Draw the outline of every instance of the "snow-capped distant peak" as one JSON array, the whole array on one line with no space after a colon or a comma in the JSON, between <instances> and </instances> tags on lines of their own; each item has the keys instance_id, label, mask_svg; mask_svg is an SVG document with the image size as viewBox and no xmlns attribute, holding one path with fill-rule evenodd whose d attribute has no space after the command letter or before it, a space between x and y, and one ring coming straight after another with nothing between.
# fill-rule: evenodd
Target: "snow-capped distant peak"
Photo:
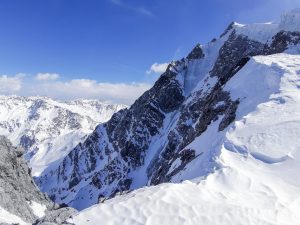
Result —
<instances>
[{"instance_id":1,"label":"snow-capped distant peak","mask_svg":"<svg viewBox=\"0 0 300 225\"><path fill-rule=\"evenodd\" d=\"M242 35L252 40L257 41L262 43L266 43L270 42L273 36L280 31L289 31L291 32L300 31L300 9L298 8L285 13L281 15L281 18L279 23L270 22L262 23L244 24L236 22L233 22L230 27L233 30L239 35Z\"/></svg>"},{"instance_id":2,"label":"snow-capped distant peak","mask_svg":"<svg viewBox=\"0 0 300 225\"><path fill-rule=\"evenodd\" d=\"M110 119L113 114L119 110L126 107L125 105L120 105L104 103L98 100L91 100L81 99L70 101L60 101L45 97L34 96L30 97L14 96L8 96L0 95L0 135L4 135L10 139L14 145L21 145L25 150L25 158L28 160L34 176L39 176L42 171L50 166L56 161L62 158L81 141L83 141L89 133L91 133L98 124L105 122Z\"/></svg>"}]
</instances>

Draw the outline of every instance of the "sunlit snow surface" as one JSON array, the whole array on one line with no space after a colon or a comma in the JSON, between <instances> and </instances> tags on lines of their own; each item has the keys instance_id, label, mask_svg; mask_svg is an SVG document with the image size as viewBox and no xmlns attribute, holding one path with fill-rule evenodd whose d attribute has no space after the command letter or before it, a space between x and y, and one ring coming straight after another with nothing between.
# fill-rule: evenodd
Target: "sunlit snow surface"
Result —
<instances>
[{"instance_id":1,"label":"sunlit snow surface","mask_svg":"<svg viewBox=\"0 0 300 225\"><path fill-rule=\"evenodd\" d=\"M152 225L173 224L193 224L218 225L222 224L285 225L295 225L300 224L300 117L300 55L278 54L276 55L255 57L227 83L225 89L229 91L233 99L239 98L241 102L238 109L236 121L226 130L216 135L213 123L208 130L206 136L201 136L192 143L193 147L200 149L203 145L216 155L218 166L214 172L205 178L200 178L176 184L169 183L151 187L146 187L112 199L84 210L69 221L78 225L85 224L124 224L132 225L143 224ZM196 171L198 163L195 159L195 163L188 164L186 176L177 179L186 179Z\"/></svg>"},{"instance_id":2,"label":"sunlit snow surface","mask_svg":"<svg viewBox=\"0 0 300 225\"><path fill-rule=\"evenodd\" d=\"M33 211L33 212L36 216L40 218L44 216L45 214L46 208L47 210L46 206L41 204L34 201L30 201L32 202L28 202L29 205Z\"/></svg>"},{"instance_id":3,"label":"sunlit snow surface","mask_svg":"<svg viewBox=\"0 0 300 225\"><path fill-rule=\"evenodd\" d=\"M31 225L28 223L24 222L21 218L17 216L12 214L4 209L0 207L0 225L1 223L6 224L12 224L27 225Z\"/></svg>"}]
</instances>

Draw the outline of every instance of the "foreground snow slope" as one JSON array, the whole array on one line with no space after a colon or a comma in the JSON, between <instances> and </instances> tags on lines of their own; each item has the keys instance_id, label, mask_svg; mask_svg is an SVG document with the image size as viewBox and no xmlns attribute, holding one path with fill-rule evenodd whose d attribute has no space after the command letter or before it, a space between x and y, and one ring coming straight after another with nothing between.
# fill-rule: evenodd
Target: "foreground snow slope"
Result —
<instances>
[{"instance_id":1,"label":"foreground snow slope","mask_svg":"<svg viewBox=\"0 0 300 225\"><path fill-rule=\"evenodd\" d=\"M10 224L17 223L21 225L29 225L31 224L26 222L19 217L13 214L12 214L4 209L0 207L0 224L2 223L6 224Z\"/></svg>"},{"instance_id":2,"label":"foreground snow slope","mask_svg":"<svg viewBox=\"0 0 300 225\"><path fill-rule=\"evenodd\" d=\"M20 145L24 148L26 153L25 158L28 160L34 176L38 176L43 170L68 154L70 150L76 146L79 142L84 140L87 135L93 131L97 124L105 122L117 111L125 107L124 105L117 105L107 104L97 100L77 100L66 102L59 101L44 97L0 96L0 134L6 136L12 141L15 146Z\"/></svg>"},{"instance_id":3,"label":"foreground snow slope","mask_svg":"<svg viewBox=\"0 0 300 225\"><path fill-rule=\"evenodd\" d=\"M208 130L205 137L199 137L190 144L199 151L203 148L203 142L212 141L204 146L216 155L217 169L206 177L202 177L176 184L161 184L157 186L141 188L126 195L116 197L82 211L70 221L78 225L83 224L152 224L207 224L238 224L269 225L274 224L283 225L300 224L300 179L299 175L300 163L300 55L278 54L274 55L253 57L226 85L224 89L230 91L232 99L240 98L240 103L236 112L236 121L216 136ZM193 173L193 166L189 165L185 174ZM214 123L209 129L214 130Z\"/></svg>"}]
</instances>

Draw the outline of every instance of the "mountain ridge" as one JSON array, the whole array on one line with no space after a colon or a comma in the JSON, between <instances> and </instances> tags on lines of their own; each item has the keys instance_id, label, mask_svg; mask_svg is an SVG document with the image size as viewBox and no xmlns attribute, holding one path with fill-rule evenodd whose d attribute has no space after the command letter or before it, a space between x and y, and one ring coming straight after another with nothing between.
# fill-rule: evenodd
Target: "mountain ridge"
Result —
<instances>
[{"instance_id":1,"label":"mountain ridge","mask_svg":"<svg viewBox=\"0 0 300 225\"><path fill-rule=\"evenodd\" d=\"M241 25L233 22L220 38L202 46L198 45L194 48L187 58L172 62L151 89L147 91L128 109L122 110L112 116L111 120L104 124L97 126L96 130L81 144L74 148L64 159L57 169L44 174L37 181L42 190L48 193L51 198L57 202L67 204L80 210L90 206L107 197L114 197L116 193L139 188L148 185L155 185L167 182L179 182L183 180L206 176L214 171L218 166L216 159L219 153L213 146L209 147L204 144L204 149L199 146L193 146L193 142L199 137L207 136L212 124L217 124L213 132L217 135L225 130L236 119L236 112L242 100L232 98L229 91L224 89L225 85L250 61L252 56L268 55L290 51L298 52L300 41L300 31L290 30L281 30L279 25L269 24ZM188 172L191 164L199 166L197 172ZM289 15L294 17L294 12ZM300 20L296 21L300 24Z\"/></svg>"},{"instance_id":2,"label":"mountain ridge","mask_svg":"<svg viewBox=\"0 0 300 225\"><path fill-rule=\"evenodd\" d=\"M102 223L131 225L146 224L168 224L181 225L204 224L208 225L223 224L230 224L234 225L243 224L282 225L299 224L300 194L300 180L298 175L300 158L300 145L299 141L300 131L299 125L300 121L300 51L296 54L283 53L264 56L255 56L225 84L224 91L230 92L231 99L241 99L236 112L236 119L224 130L218 133L218 126L222 118L212 122L205 133L197 137L188 147L196 150L197 154L204 152L203 154L214 152L216 167L206 177L198 177L202 165L207 168L204 160L200 163L194 160L178 175L177 180L173 180L169 183L162 183L155 186L143 187L126 194L120 195L92 206L73 216L69 221L77 225Z\"/></svg>"}]
</instances>

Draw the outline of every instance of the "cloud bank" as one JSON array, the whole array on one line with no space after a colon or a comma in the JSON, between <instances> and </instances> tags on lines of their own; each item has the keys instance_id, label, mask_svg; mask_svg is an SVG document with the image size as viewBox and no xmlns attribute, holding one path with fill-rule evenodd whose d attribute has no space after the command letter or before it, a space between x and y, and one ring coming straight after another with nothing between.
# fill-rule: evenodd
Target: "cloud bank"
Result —
<instances>
[{"instance_id":1,"label":"cloud bank","mask_svg":"<svg viewBox=\"0 0 300 225\"><path fill-rule=\"evenodd\" d=\"M0 94L5 95L10 95L12 94L26 96L34 96L36 95L49 97L64 100L69 100L81 98L92 99L100 99L107 102L114 103L125 104L130 105L142 94L152 86L147 83L102 83L95 80L83 79L74 79L66 81L60 81L59 78L60 78L59 74L51 73L40 73L35 76L14 75L16 76L0 75Z\"/></svg>"},{"instance_id":2,"label":"cloud bank","mask_svg":"<svg viewBox=\"0 0 300 225\"><path fill-rule=\"evenodd\" d=\"M13 94L21 90L22 86L22 75L9 76L5 75L0 75L0 94Z\"/></svg>"}]
</instances>

